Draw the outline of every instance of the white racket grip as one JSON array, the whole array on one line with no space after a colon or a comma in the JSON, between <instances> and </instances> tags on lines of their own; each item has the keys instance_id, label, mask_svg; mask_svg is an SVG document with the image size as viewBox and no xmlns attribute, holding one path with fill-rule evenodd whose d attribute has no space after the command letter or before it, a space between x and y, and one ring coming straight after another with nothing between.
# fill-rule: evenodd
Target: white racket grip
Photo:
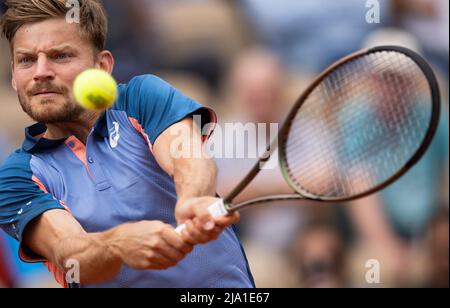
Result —
<instances>
[{"instance_id":1,"label":"white racket grip","mask_svg":"<svg viewBox=\"0 0 450 308\"><path fill-rule=\"evenodd\" d=\"M223 199L219 199L219 200L210 206L209 206L208 210L212 216L213 218L217 218L225 216L227 216L229 213L225 206L224 201Z\"/></svg>"},{"instance_id":2,"label":"white racket grip","mask_svg":"<svg viewBox=\"0 0 450 308\"><path fill-rule=\"evenodd\" d=\"M208 210L210 213L212 217L216 218L220 217L227 216L229 213L225 206L223 199L221 199L209 206ZM179 234L183 233L182 232L187 227L185 226L187 225L183 224L179 226L174 230Z\"/></svg>"}]
</instances>

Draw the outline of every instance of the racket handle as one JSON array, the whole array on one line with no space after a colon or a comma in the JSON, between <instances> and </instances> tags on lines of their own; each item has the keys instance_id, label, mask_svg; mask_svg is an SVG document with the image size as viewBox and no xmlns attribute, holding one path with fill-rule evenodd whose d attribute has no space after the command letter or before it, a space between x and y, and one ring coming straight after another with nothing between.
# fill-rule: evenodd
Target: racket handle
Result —
<instances>
[{"instance_id":1,"label":"racket handle","mask_svg":"<svg viewBox=\"0 0 450 308\"><path fill-rule=\"evenodd\" d=\"M213 218L216 218L226 216L230 213L229 212L226 208L223 199L221 199L209 206L208 210ZM175 230L178 234L181 234L186 228L186 224L181 224L183 225L178 226Z\"/></svg>"}]
</instances>

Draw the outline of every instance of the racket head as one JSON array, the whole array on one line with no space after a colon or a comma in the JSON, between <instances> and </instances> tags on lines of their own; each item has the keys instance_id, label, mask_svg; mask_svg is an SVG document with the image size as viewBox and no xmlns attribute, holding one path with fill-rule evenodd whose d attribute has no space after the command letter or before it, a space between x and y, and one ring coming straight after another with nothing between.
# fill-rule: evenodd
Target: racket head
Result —
<instances>
[{"instance_id":1,"label":"racket head","mask_svg":"<svg viewBox=\"0 0 450 308\"><path fill-rule=\"evenodd\" d=\"M422 158L431 143L437 128L440 116L440 95L438 83L432 69L424 59L415 52L399 46L381 46L359 51L335 63L317 78L296 102L279 134L279 154L280 166L284 177L291 188L297 193L306 199L328 202L349 201L367 196L388 186L402 176ZM385 119L379 119L377 123L369 116L372 109L384 109ZM356 145L350 146L353 137L356 141ZM386 141L377 140L384 136ZM326 138L335 139L330 143ZM394 149L397 153L389 153ZM385 147L379 146L380 141Z\"/></svg>"}]
</instances>

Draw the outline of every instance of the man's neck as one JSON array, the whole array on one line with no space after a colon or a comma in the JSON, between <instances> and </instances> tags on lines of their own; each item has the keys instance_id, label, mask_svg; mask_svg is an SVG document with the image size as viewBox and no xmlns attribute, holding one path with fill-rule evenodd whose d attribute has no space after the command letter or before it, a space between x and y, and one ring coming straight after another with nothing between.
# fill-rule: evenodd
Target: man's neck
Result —
<instances>
[{"instance_id":1,"label":"man's neck","mask_svg":"<svg viewBox=\"0 0 450 308\"><path fill-rule=\"evenodd\" d=\"M82 114L78 120L73 121L69 122L59 123L47 124L47 130L44 135L44 138L52 140L62 139L74 136L85 144L89 135L93 127L100 116L102 112L93 112L87 111Z\"/></svg>"}]
</instances>

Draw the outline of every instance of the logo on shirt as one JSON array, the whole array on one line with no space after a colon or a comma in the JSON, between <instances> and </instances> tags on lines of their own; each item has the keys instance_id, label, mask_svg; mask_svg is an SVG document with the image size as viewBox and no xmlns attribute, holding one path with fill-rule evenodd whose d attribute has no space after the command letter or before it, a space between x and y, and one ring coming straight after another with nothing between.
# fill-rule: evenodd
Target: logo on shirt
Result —
<instances>
[{"instance_id":1,"label":"logo on shirt","mask_svg":"<svg viewBox=\"0 0 450 308\"><path fill-rule=\"evenodd\" d=\"M110 134L109 140L111 148L115 149L118 145L118 144L120 137L119 131L120 127L120 124L116 122L113 122L113 127L109 130Z\"/></svg>"}]
</instances>

